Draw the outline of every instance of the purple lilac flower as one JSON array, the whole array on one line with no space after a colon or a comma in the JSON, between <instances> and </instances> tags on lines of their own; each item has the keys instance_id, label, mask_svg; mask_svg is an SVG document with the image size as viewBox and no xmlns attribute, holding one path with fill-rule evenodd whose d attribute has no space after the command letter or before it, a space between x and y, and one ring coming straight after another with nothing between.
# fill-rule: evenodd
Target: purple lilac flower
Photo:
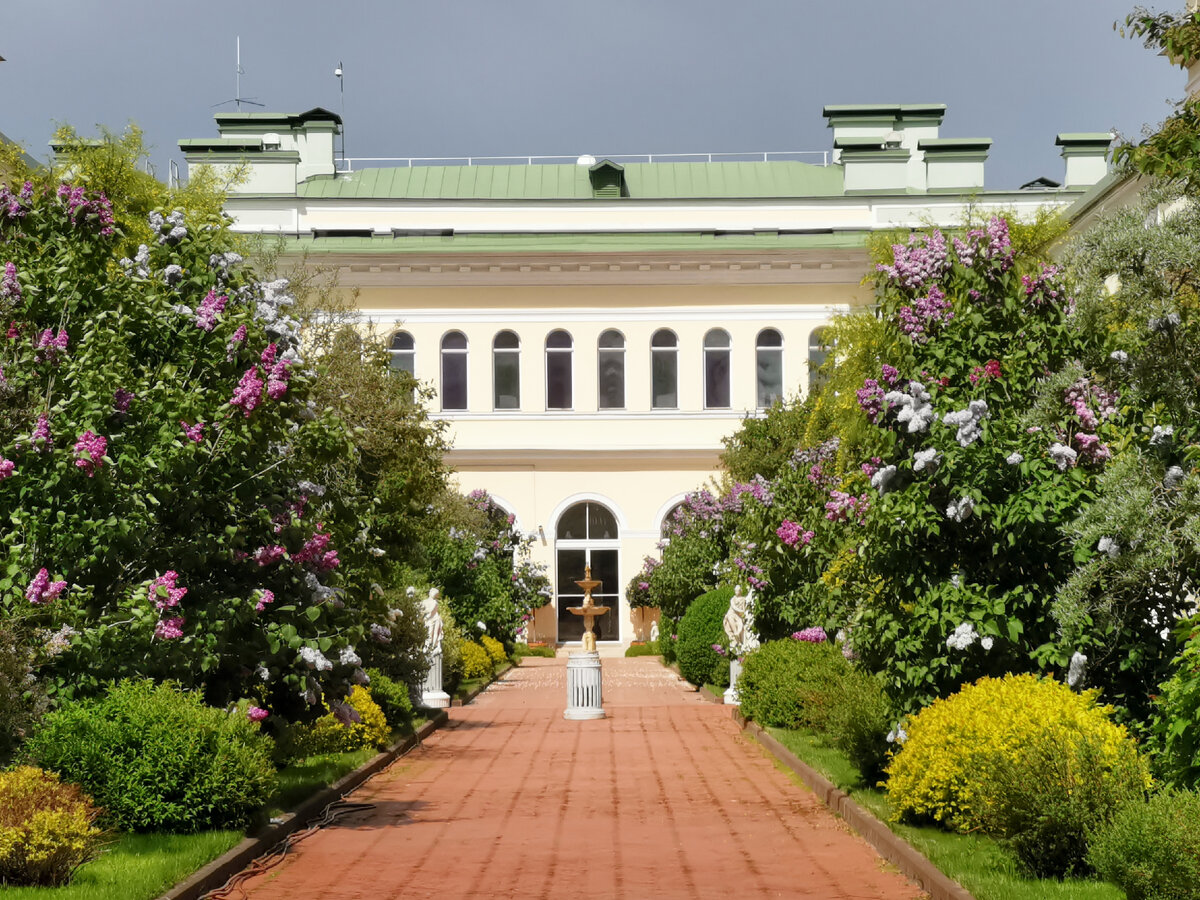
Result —
<instances>
[{"instance_id":1,"label":"purple lilac flower","mask_svg":"<svg viewBox=\"0 0 1200 900\"><path fill-rule=\"evenodd\" d=\"M288 387L288 381L290 373L288 360L280 360L270 367L266 390L268 397L272 400L278 401L286 394Z\"/></svg>"},{"instance_id":2,"label":"purple lilac flower","mask_svg":"<svg viewBox=\"0 0 1200 900\"><path fill-rule=\"evenodd\" d=\"M269 712L265 709L255 706L250 706L247 711L247 717L252 722L260 722L269 716Z\"/></svg>"},{"instance_id":3,"label":"purple lilac flower","mask_svg":"<svg viewBox=\"0 0 1200 900\"><path fill-rule=\"evenodd\" d=\"M124 414L128 412L131 402L135 397L134 393L124 389L119 389L114 393L113 405L114 409L117 413Z\"/></svg>"},{"instance_id":4,"label":"purple lilac flower","mask_svg":"<svg viewBox=\"0 0 1200 900\"><path fill-rule=\"evenodd\" d=\"M50 602L58 598L67 586L67 581L51 581L47 569L41 568L27 587L25 595L28 602L34 605L39 605Z\"/></svg>"},{"instance_id":5,"label":"purple lilac flower","mask_svg":"<svg viewBox=\"0 0 1200 900\"><path fill-rule=\"evenodd\" d=\"M15 471L15 466L14 462L6 459L0 454L0 481L2 481L13 475Z\"/></svg>"},{"instance_id":6,"label":"purple lilac flower","mask_svg":"<svg viewBox=\"0 0 1200 900\"><path fill-rule=\"evenodd\" d=\"M280 545L260 546L253 555L254 559L261 568L281 560L286 554L286 549Z\"/></svg>"},{"instance_id":7,"label":"purple lilac flower","mask_svg":"<svg viewBox=\"0 0 1200 900\"><path fill-rule=\"evenodd\" d=\"M165 640L173 640L183 637L182 627L185 622L185 618L179 616L158 621L154 633L157 638Z\"/></svg>"},{"instance_id":8,"label":"purple lilac flower","mask_svg":"<svg viewBox=\"0 0 1200 900\"><path fill-rule=\"evenodd\" d=\"M64 329L60 329L56 335L53 330L48 328L42 332L35 346L35 362L57 362L59 355L66 352L69 341L68 332Z\"/></svg>"},{"instance_id":9,"label":"purple lilac flower","mask_svg":"<svg viewBox=\"0 0 1200 900\"><path fill-rule=\"evenodd\" d=\"M178 573L173 570L169 570L162 575L152 581L148 588L148 596L155 601L156 607L160 610L177 607L182 599L188 592L188 588L177 586Z\"/></svg>"},{"instance_id":10,"label":"purple lilac flower","mask_svg":"<svg viewBox=\"0 0 1200 900\"><path fill-rule=\"evenodd\" d=\"M875 379L867 378L864 382L863 387L856 391L857 402L871 424L876 424L884 412L884 390Z\"/></svg>"},{"instance_id":11,"label":"purple lilac flower","mask_svg":"<svg viewBox=\"0 0 1200 900\"><path fill-rule=\"evenodd\" d=\"M802 530L799 524L788 519L784 519L780 526L776 530L776 534L785 545L793 548L801 544L809 544L814 536L814 532Z\"/></svg>"},{"instance_id":12,"label":"purple lilac flower","mask_svg":"<svg viewBox=\"0 0 1200 900\"><path fill-rule=\"evenodd\" d=\"M227 361L231 361L236 353L239 346L244 343L247 337L247 327L243 324L238 327L230 338L227 344Z\"/></svg>"},{"instance_id":13,"label":"purple lilac flower","mask_svg":"<svg viewBox=\"0 0 1200 900\"><path fill-rule=\"evenodd\" d=\"M320 530L323 526L318 522L317 529L304 545L300 551L293 555L293 560L299 564L310 563L318 564L331 538L330 534Z\"/></svg>"},{"instance_id":14,"label":"purple lilac flower","mask_svg":"<svg viewBox=\"0 0 1200 900\"><path fill-rule=\"evenodd\" d=\"M915 298L912 306L901 306L897 313L899 327L916 344L927 344L933 325L953 319L952 304L946 299L946 295L936 284L932 284L925 296Z\"/></svg>"},{"instance_id":15,"label":"purple lilac flower","mask_svg":"<svg viewBox=\"0 0 1200 900\"><path fill-rule=\"evenodd\" d=\"M937 280L948 270L950 265L945 238L939 230L935 230L928 234L911 234L907 244L893 244L893 266L878 264L876 269L886 274L888 278L906 288L919 290L926 284Z\"/></svg>"},{"instance_id":16,"label":"purple lilac flower","mask_svg":"<svg viewBox=\"0 0 1200 900\"><path fill-rule=\"evenodd\" d=\"M883 380L889 387L894 385L900 380L900 374L898 369L888 364L883 364L881 370Z\"/></svg>"},{"instance_id":17,"label":"purple lilac flower","mask_svg":"<svg viewBox=\"0 0 1200 900\"><path fill-rule=\"evenodd\" d=\"M102 467L107 445L106 437L94 434L91 430L87 430L79 436L73 448L75 456L75 466L84 470L88 477L92 477Z\"/></svg>"},{"instance_id":18,"label":"purple lilac flower","mask_svg":"<svg viewBox=\"0 0 1200 900\"><path fill-rule=\"evenodd\" d=\"M726 650L722 645L718 643L711 644L711 649L716 653L722 657L726 655Z\"/></svg>"},{"instance_id":19,"label":"purple lilac flower","mask_svg":"<svg viewBox=\"0 0 1200 900\"><path fill-rule=\"evenodd\" d=\"M5 264L3 280L0 283L0 298L7 299L15 303L22 301L22 291L17 276L17 270L15 264L10 261Z\"/></svg>"},{"instance_id":20,"label":"purple lilac flower","mask_svg":"<svg viewBox=\"0 0 1200 900\"><path fill-rule=\"evenodd\" d=\"M190 427L186 421L181 420L180 424L185 434L186 438L196 443L201 443L203 440L203 430L205 426L203 422L198 422Z\"/></svg>"},{"instance_id":21,"label":"purple lilac flower","mask_svg":"<svg viewBox=\"0 0 1200 900\"><path fill-rule=\"evenodd\" d=\"M275 596L271 590L267 589L263 589L256 605L256 611L260 612L266 609L267 606L274 602Z\"/></svg>"},{"instance_id":22,"label":"purple lilac flower","mask_svg":"<svg viewBox=\"0 0 1200 900\"><path fill-rule=\"evenodd\" d=\"M207 332L211 332L215 326L217 315L224 311L229 298L224 295L218 296L214 290L210 289L197 310L195 322L196 327Z\"/></svg>"},{"instance_id":23,"label":"purple lilac flower","mask_svg":"<svg viewBox=\"0 0 1200 900\"><path fill-rule=\"evenodd\" d=\"M107 197L102 192L92 199L85 197L84 187L72 187L66 184L60 184L56 195L61 204L66 206L67 216L77 226L92 219L100 226L99 233L105 237L114 234L112 207Z\"/></svg>"},{"instance_id":24,"label":"purple lilac flower","mask_svg":"<svg viewBox=\"0 0 1200 900\"><path fill-rule=\"evenodd\" d=\"M823 628L819 626L813 626L793 633L790 637L794 640L815 643L822 643L827 641L827 635Z\"/></svg>"},{"instance_id":25,"label":"purple lilac flower","mask_svg":"<svg viewBox=\"0 0 1200 900\"><path fill-rule=\"evenodd\" d=\"M260 402L263 389L263 384L257 367L251 366L243 375L231 399L230 404L243 410L244 416L248 418Z\"/></svg>"},{"instance_id":26,"label":"purple lilac flower","mask_svg":"<svg viewBox=\"0 0 1200 900\"><path fill-rule=\"evenodd\" d=\"M857 497L841 490L832 490L829 495L831 499L825 505L827 519L835 522L848 520L853 517L860 525L864 519L869 506L868 498L865 493Z\"/></svg>"},{"instance_id":27,"label":"purple lilac flower","mask_svg":"<svg viewBox=\"0 0 1200 900\"><path fill-rule=\"evenodd\" d=\"M44 452L49 449L53 443L53 439L50 431L48 415L44 413L39 416L31 437L31 443L35 451L40 452Z\"/></svg>"}]
</instances>

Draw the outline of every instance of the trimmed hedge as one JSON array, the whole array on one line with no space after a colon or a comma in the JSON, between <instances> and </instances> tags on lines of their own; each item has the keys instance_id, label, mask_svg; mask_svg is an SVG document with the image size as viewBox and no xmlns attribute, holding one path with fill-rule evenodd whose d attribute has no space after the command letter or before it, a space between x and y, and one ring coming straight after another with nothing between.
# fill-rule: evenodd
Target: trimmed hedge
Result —
<instances>
[{"instance_id":1,"label":"trimmed hedge","mask_svg":"<svg viewBox=\"0 0 1200 900\"><path fill-rule=\"evenodd\" d=\"M1092 838L1088 860L1102 877L1117 884L1125 891L1129 900L1200 900L1200 844L1196 841L1200 830L1200 793L1185 791L1157 793L1148 803L1131 803L1122 808L1109 826Z\"/></svg>"},{"instance_id":2,"label":"trimmed hedge","mask_svg":"<svg viewBox=\"0 0 1200 900\"><path fill-rule=\"evenodd\" d=\"M721 687L729 686L729 659L713 650L714 645L723 646L727 640L723 628L723 620L734 592L733 587L720 587L703 594L691 603L678 625L676 654L682 676L695 685L711 684Z\"/></svg>"},{"instance_id":3,"label":"trimmed hedge","mask_svg":"<svg viewBox=\"0 0 1200 900\"><path fill-rule=\"evenodd\" d=\"M629 658L660 655L659 645L657 641L652 641L644 644L636 645L632 645L625 650L625 657Z\"/></svg>"}]
</instances>

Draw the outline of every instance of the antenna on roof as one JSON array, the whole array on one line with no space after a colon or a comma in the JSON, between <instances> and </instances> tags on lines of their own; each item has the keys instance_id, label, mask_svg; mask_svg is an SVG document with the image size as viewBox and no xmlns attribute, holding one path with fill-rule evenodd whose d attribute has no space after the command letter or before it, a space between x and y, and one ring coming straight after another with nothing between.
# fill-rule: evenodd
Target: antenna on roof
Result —
<instances>
[{"instance_id":1,"label":"antenna on roof","mask_svg":"<svg viewBox=\"0 0 1200 900\"><path fill-rule=\"evenodd\" d=\"M341 159L345 162L345 138L344 133L345 129L344 86L344 71L342 62L340 59L333 73L338 81L341 106L341 116L342 120L341 135Z\"/></svg>"},{"instance_id":2,"label":"antenna on roof","mask_svg":"<svg viewBox=\"0 0 1200 900\"><path fill-rule=\"evenodd\" d=\"M236 110L240 112L242 103L254 106L265 107L263 103L256 102L255 98L245 98L241 96L240 85L240 78L244 71L240 62L240 36L237 36L236 76L235 74L236 83L235 97L213 105L209 108L215 108L231 102L235 103Z\"/></svg>"}]
</instances>

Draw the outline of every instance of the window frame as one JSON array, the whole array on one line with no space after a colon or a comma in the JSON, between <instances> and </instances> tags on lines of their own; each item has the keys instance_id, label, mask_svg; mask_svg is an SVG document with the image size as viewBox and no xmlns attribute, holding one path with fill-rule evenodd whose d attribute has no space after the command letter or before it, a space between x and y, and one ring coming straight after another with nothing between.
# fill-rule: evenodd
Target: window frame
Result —
<instances>
[{"instance_id":1,"label":"window frame","mask_svg":"<svg viewBox=\"0 0 1200 900\"><path fill-rule=\"evenodd\" d=\"M755 363L754 380L756 409L761 410L768 409L783 397L786 380L784 369L785 358L784 354L785 344L782 332L773 326L768 326L761 329L756 336L755 343ZM763 404L760 392L759 374L761 355L765 352L778 354L779 384L778 391L769 403ZM771 332L778 337L779 343L774 346L764 346L761 342L764 334Z\"/></svg>"},{"instance_id":2,"label":"window frame","mask_svg":"<svg viewBox=\"0 0 1200 900\"><path fill-rule=\"evenodd\" d=\"M702 377L703 409L708 410L733 410L733 388L732 384L733 364L733 339L726 329L718 327L710 328L705 334L702 343ZM722 352L726 354L725 388L728 396L726 405L716 405L710 404L709 391L709 352L715 353ZM708 347L709 336L718 335L724 335L728 342L725 347Z\"/></svg>"},{"instance_id":3,"label":"window frame","mask_svg":"<svg viewBox=\"0 0 1200 900\"><path fill-rule=\"evenodd\" d=\"M521 411L521 359L522 347L520 335L511 329L502 329L493 336L492 347L492 407L495 412L506 412ZM503 407L498 404L499 397L497 383L497 363L499 355L515 357L516 370L516 386L515 405L511 407ZM512 335L516 340L517 344L515 348L507 347L503 348L497 347L497 342L502 335Z\"/></svg>"},{"instance_id":4,"label":"window frame","mask_svg":"<svg viewBox=\"0 0 1200 900\"><path fill-rule=\"evenodd\" d=\"M625 336L620 330L613 328L603 330L597 339L597 409L603 411L624 410L628 408L628 402L626 357L627 343ZM606 354L619 356L620 362L620 405L609 406L604 404L603 366ZM607 335L615 335L620 341L620 347L604 347L601 343Z\"/></svg>"},{"instance_id":5,"label":"window frame","mask_svg":"<svg viewBox=\"0 0 1200 900\"><path fill-rule=\"evenodd\" d=\"M543 343L544 375L545 390L544 395L545 408L547 412L569 412L574 410L574 337L568 330L560 328L556 328L547 334ZM550 400L551 382L550 377L550 361L552 353L567 356L567 406L550 406ZM570 343L567 347L551 347L549 342L552 337L559 334L565 335Z\"/></svg>"},{"instance_id":6,"label":"window frame","mask_svg":"<svg viewBox=\"0 0 1200 900\"><path fill-rule=\"evenodd\" d=\"M680 410L679 394L679 338L673 329L663 327L655 330L651 336L650 343L650 406L651 410ZM674 406L656 405L655 366L656 354L666 355L670 354L672 364L673 390L675 401ZM657 336L664 333L671 336L673 343L672 347L655 347L654 340Z\"/></svg>"},{"instance_id":7,"label":"window frame","mask_svg":"<svg viewBox=\"0 0 1200 900\"><path fill-rule=\"evenodd\" d=\"M465 333L458 329L453 329L444 333L439 343L439 403L443 412L464 412L469 410L470 393L469 388L470 367L469 354L470 342ZM446 366L448 357L454 357L461 356L463 371L463 405L459 407L446 407ZM446 340L457 334L463 338L464 346L460 348L446 348Z\"/></svg>"}]
</instances>

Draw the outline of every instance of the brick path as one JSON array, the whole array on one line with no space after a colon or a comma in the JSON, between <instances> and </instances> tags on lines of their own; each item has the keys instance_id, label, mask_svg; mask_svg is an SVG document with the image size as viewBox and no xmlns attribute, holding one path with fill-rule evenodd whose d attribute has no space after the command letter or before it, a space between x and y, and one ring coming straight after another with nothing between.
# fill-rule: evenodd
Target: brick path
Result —
<instances>
[{"instance_id":1,"label":"brick path","mask_svg":"<svg viewBox=\"0 0 1200 900\"><path fill-rule=\"evenodd\" d=\"M453 710L450 724L351 797L354 801L374 803L374 810L352 814L302 842L276 869L246 884L252 900L510 897L531 898L728 898L790 897L903 899L922 897L921 891L885 865L869 846L773 764L757 744L740 734L726 708L704 701L653 658L604 660L605 721L565 722L565 660L530 659L511 671L467 708Z\"/></svg>"}]
</instances>

